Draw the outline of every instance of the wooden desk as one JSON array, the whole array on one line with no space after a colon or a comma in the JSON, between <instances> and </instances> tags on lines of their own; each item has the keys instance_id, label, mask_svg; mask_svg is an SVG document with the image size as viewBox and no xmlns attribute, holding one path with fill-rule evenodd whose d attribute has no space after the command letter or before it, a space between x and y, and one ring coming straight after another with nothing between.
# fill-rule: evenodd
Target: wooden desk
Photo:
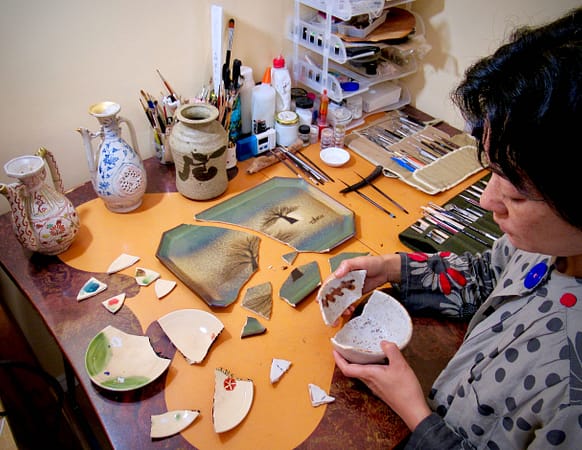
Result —
<instances>
[{"instance_id":1,"label":"wooden desk","mask_svg":"<svg viewBox=\"0 0 582 450\"><path fill-rule=\"evenodd\" d=\"M155 323L161 312L155 309L172 304L157 300L146 307L138 294L140 289L128 272L107 276L104 272L107 266L102 252L103 233L86 225L101 220L91 216L104 209L89 182L69 193L75 205L82 209L81 222L85 225L70 250L58 257L33 254L23 249L14 237L8 213L0 217L0 265L38 312L54 337L99 420L103 430L113 448L210 448L209 444L200 445L197 435L203 427L211 429L212 413L208 409L182 434L152 442L149 436L150 416L174 408L176 394L169 387L177 377L182 358ZM286 448L269 433L289 435L288 448L391 448L407 436L408 431L401 420L360 382L346 378L332 366L328 393L336 398L335 402L318 408L304 407L306 399L290 399L271 405L270 415L316 415L318 419L311 430L271 430L270 423L252 424L254 404L247 418L235 429L214 438L213 447L234 448L267 448L265 441L275 444L269 448ZM420 206L431 200L442 204L478 178L478 174L445 193L430 197L397 180L382 178L374 182L411 212L407 215L398 211L371 191L364 191L396 214L396 219L390 218L353 193L343 196L337 192L343 187L338 179L351 183L358 181L354 171L366 176L374 168L371 164L352 153L352 159L345 167L325 169L336 181L319 187L356 213L356 236L328 254L301 254L294 265L316 258L322 269L322 279L330 273L324 269L325 261L331 256L346 251L368 251L374 254L407 250L399 241L397 235L420 216ZM158 379L142 389L125 393L115 393L102 390L93 384L85 371L84 356L88 342L102 329L111 324L131 334L147 334L157 352L173 356L177 363ZM427 318L413 318L414 330L412 340L404 352L427 394L434 380L461 343L465 328L463 324ZM154 157L144 161L148 172L148 188L144 204L136 213L141 214L168 200L187 202L197 212L275 176L295 176L280 163L251 176L244 172L250 161L239 163L238 172L221 198L210 202L191 202L176 193L174 167L160 165ZM99 303L109 297L104 293L97 299L77 302L75 298L79 288L92 274L106 281L110 291L124 290L127 294L126 305L114 316ZM328 338L338 330L327 329L322 321L316 331L323 336L318 349L306 341L300 350L329 365L332 358ZM169 228L161 215L159 228L133 228L142 238L146 249L156 248L162 232ZM300 314L313 314L315 293L312 293L294 312L300 321ZM155 257L149 249L138 256L147 256L144 266L156 265ZM193 223L192 210L178 212L177 219ZM304 150L309 157L318 162L318 145ZM113 215L113 221L135 220L136 214ZM283 274L273 277L274 303ZM206 308L206 304L191 293L193 308ZM102 271L82 269L98 258ZM261 371L267 378L271 355ZM316 377L322 369L315 364L310 369ZM235 313L238 306L219 313ZM193 401L183 408L196 409ZM231 328L231 339L240 331ZM271 277L261 269L263 280ZM244 434L254 427L251 438ZM257 387L256 398L264 394ZM283 379L293 376L293 368ZM164 277L175 279L165 270ZM275 321L266 327L277 327ZM245 378L247 373L234 373ZM281 266L283 260L273 259ZM116 233L115 228L104 233ZM205 389L212 392L213 384Z\"/></svg>"}]
</instances>

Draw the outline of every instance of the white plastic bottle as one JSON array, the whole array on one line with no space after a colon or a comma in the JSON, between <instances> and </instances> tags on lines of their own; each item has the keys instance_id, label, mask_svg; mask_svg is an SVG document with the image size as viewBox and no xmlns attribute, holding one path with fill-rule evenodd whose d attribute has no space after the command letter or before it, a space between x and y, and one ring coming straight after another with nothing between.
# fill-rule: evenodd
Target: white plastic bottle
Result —
<instances>
[{"instance_id":1,"label":"white plastic bottle","mask_svg":"<svg viewBox=\"0 0 582 450\"><path fill-rule=\"evenodd\" d=\"M291 110L291 78L288 70L285 66L285 58L281 55L278 57L273 59L273 67L271 72L272 84L276 92L276 113L283 111L287 111Z\"/></svg>"},{"instance_id":2,"label":"white plastic bottle","mask_svg":"<svg viewBox=\"0 0 582 450\"><path fill-rule=\"evenodd\" d=\"M239 94L241 109L241 132L244 136L250 134L252 130L252 114L251 110L252 104L252 91L255 86L255 81L254 81L252 68L247 66L241 66L241 75L242 82L239 90Z\"/></svg>"},{"instance_id":3,"label":"white plastic bottle","mask_svg":"<svg viewBox=\"0 0 582 450\"><path fill-rule=\"evenodd\" d=\"M274 128L276 95L275 89L271 85L271 69L269 66L266 70L261 84L254 87L252 91L252 104L251 108L252 122L252 134L259 134L271 128Z\"/></svg>"}]
</instances>

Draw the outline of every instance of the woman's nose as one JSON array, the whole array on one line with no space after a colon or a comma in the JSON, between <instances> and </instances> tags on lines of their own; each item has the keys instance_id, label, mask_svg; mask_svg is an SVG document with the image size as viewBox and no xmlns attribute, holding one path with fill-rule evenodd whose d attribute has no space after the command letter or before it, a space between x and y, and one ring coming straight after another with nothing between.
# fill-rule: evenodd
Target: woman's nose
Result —
<instances>
[{"instance_id":1,"label":"woman's nose","mask_svg":"<svg viewBox=\"0 0 582 450\"><path fill-rule=\"evenodd\" d=\"M500 178L498 174L492 173L492 174L480 198L480 203L481 207L487 210L498 213L502 212L505 208L500 195L499 184Z\"/></svg>"}]
</instances>

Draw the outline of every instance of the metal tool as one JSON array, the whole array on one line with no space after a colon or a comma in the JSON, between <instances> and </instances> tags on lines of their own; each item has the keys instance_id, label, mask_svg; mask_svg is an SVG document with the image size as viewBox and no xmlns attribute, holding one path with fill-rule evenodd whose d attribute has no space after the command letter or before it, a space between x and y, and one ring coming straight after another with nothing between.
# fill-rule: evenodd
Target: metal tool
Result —
<instances>
[{"instance_id":1,"label":"metal tool","mask_svg":"<svg viewBox=\"0 0 582 450\"><path fill-rule=\"evenodd\" d=\"M374 206L387 214L392 218L396 218L396 216L392 213L380 205L372 199L366 195L357 190L352 191L354 192ZM343 180L339 179L340 183L341 182L348 187L349 185L345 182Z\"/></svg>"},{"instance_id":2,"label":"metal tool","mask_svg":"<svg viewBox=\"0 0 582 450\"><path fill-rule=\"evenodd\" d=\"M354 173L364 181L367 183L365 184L371 187L401 210L405 213L408 214L410 213L402 206L388 195L381 190L365 178L356 172L354 170Z\"/></svg>"}]
</instances>

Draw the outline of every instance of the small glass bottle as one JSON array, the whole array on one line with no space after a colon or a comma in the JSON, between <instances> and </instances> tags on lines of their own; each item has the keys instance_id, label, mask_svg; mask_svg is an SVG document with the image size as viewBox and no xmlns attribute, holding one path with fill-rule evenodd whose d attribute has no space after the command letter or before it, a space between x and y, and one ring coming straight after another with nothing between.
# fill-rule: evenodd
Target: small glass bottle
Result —
<instances>
[{"instance_id":1,"label":"small glass bottle","mask_svg":"<svg viewBox=\"0 0 582 450\"><path fill-rule=\"evenodd\" d=\"M333 129L328 127L329 128L323 128L321 131L321 136L320 145L321 150L322 150L329 147L333 147L334 145L334 133Z\"/></svg>"},{"instance_id":2,"label":"small glass bottle","mask_svg":"<svg viewBox=\"0 0 582 450\"><path fill-rule=\"evenodd\" d=\"M346 126L342 124L336 124L334 128L334 146L336 147L343 148L344 146L344 141L346 129Z\"/></svg>"},{"instance_id":3,"label":"small glass bottle","mask_svg":"<svg viewBox=\"0 0 582 450\"><path fill-rule=\"evenodd\" d=\"M302 141L303 147L305 147L309 146L311 142L310 139L310 127L309 125L301 124L303 125L299 125L298 132L299 137Z\"/></svg>"}]
</instances>

